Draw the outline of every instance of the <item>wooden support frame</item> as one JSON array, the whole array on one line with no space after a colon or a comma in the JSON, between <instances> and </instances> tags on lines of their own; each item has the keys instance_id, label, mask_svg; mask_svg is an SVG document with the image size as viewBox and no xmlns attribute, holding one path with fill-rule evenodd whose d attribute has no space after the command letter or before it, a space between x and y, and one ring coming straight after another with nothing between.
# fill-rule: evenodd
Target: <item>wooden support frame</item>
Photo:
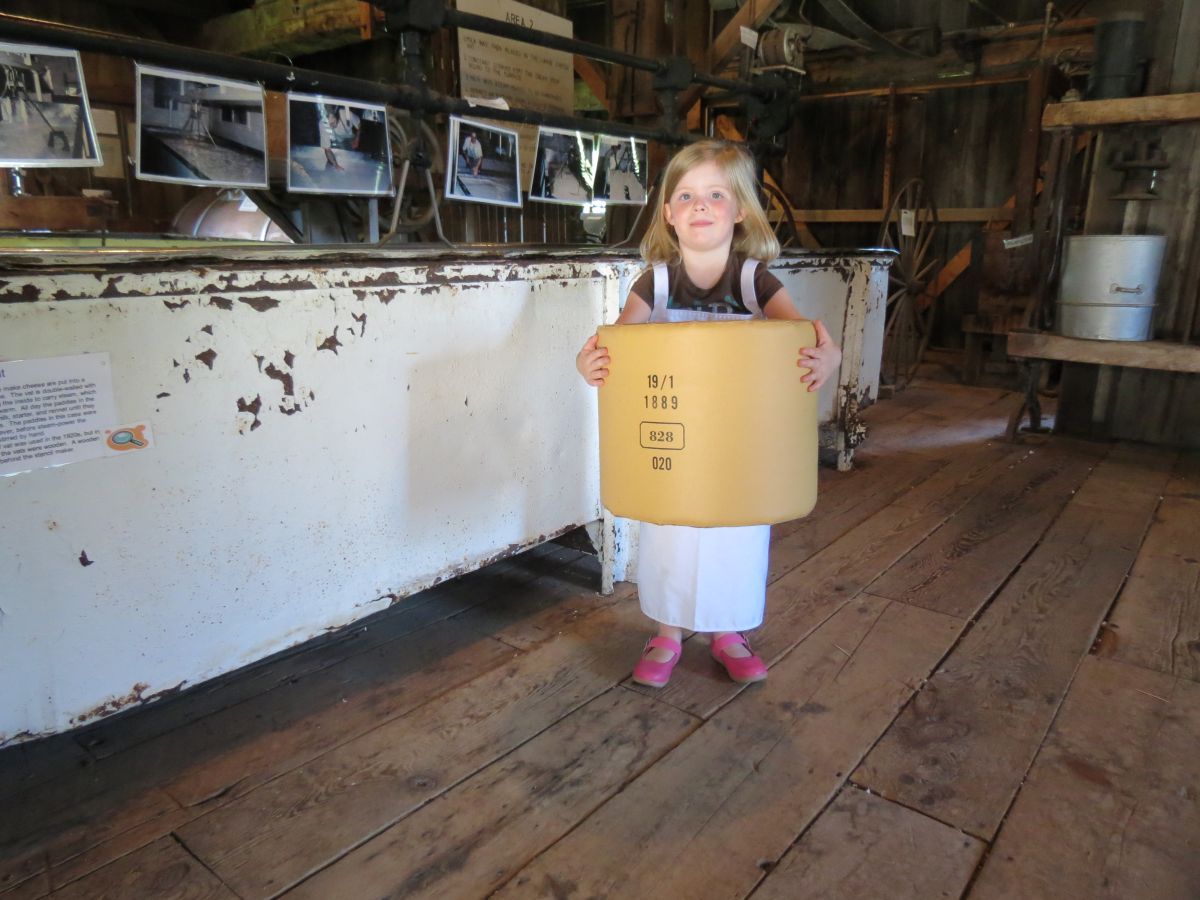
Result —
<instances>
[{"instance_id":1,"label":"wooden support frame","mask_svg":"<svg viewBox=\"0 0 1200 900\"><path fill-rule=\"evenodd\" d=\"M197 46L230 54L263 57L276 53L299 55L368 41L372 38L377 14L370 3L359 0L259 0L252 7L212 19L200 28Z\"/></svg>"},{"instance_id":2,"label":"wooden support frame","mask_svg":"<svg viewBox=\"0 0 1200 900\"><path fill-rule=\"evenodd\" d=\"M606 77L591 59L578 55L573 55L573 70L588 87L596 98L611 114L613 110L608 94Z\"/></svg>"},{"instance_id":3,"label":"wooden support frame","mask_svg":"<svg viewBox=\"0 0 1200 900\"><path fill-rule=\"evenodd\" d=\"M895 89L891 87L887 94L887 101L885 131L885 143L882 180L882 207L880 219L882 219L883 211L891 206L896 153L897 109L897 97Z\"/></svg>"},{"instance_id":4,"label":"wooden support frame","mask_svg":"<svg viewBox=\"0 0 1200 900\"><path fill-rule=\"evenodd\" d=\"M1041 130L1040 122L1048 91L1051 74L1047 66L1041 65L1033 72L1029 79L1026 93L1022 134L1015 179L1013 226L1014 231L1022 233L1029 232L1033 224L1033 212L1036 201Z\"/></svg>"},{"instance_id":5,"label":"wooden support frame","mask_svg":"<svg viewBox=\"0 0 1200 900\"><path fill-rule=\"evenodd\" d=\"M1165 341L1113 341L1080 339L1042 332L1013 331L1008 334L1008 352L1010 356L1040 359L1049 359L1090 364L1200 374L1200 347Z\"/></svg>"},{"instance_id":6,"label":"wooden support frame","mask_svg":"<svg viewBox=\"0 0 1200 900\"><path fill-rule=\"evenodd\" d=\"M1041 120L1042 129L1070 128L1092 128L1110 125L1168 123L1200 120L1200 92L1051 104L1047 105Z\"/></svg>"},{"instance_id":7,"label":"wooden support frame","mask_svg":"<svg viewBox=\"0 0 1200 900\"><path fill-rule=\"evenodd\" d=\"M996 207L951 207L938 209L938 223L957 223L1007 223L1013 219L1013 210L1011 205ZM796 216L808 222L841 223L877 223L882 221L886 210L869 208L857 209L796 209Z\"/></svg>"}]
</instances>

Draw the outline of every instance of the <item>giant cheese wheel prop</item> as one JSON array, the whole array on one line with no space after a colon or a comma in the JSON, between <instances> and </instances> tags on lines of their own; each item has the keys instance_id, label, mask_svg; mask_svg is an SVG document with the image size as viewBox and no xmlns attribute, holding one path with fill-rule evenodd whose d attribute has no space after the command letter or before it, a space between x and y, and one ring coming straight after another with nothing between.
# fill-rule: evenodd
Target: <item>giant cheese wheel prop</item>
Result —
<instances>
[{"instance_id":1,"label":"giant cheese wheel prop","mask_svg":"<svg viewBox=\"0 0 1200 900\"><path fill-rule=\"evenodd\" d=\"M809 321L758 320L746 322L696 322L601 326L597 345L608 348L611 357L610 374L599 390L601 500L613 514L653 523L707 527L778 523L807 515L815 505L817 492L817 392L809 392L796 363L799 349L816 345L815 330Z\"/></svg>"}]
</instances>

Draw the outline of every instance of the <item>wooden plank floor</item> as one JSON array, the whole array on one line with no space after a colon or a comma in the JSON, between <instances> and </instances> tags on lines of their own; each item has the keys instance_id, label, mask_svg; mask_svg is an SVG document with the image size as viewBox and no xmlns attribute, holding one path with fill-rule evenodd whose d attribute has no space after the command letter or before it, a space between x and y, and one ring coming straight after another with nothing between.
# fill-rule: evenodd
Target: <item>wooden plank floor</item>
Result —
<instances>
[{"instance_id":1,"label":"wooden plank floor","mask_svg":"<svg viewBox=\"0 0 1200 900\"><path fill-rule=\"evenodd\" d=\"M595 557L552 543L415 596L347 630L174 698L69 734L0 751L0 900L55 898L663 897L668 898L1200 898L1200 454L1030 435L1014 446L1000 439L1015 396L999 390L920 381L865 414L872 431L851 472L822 471L821 499L814 515L773 529L767 622L752 639L772 669L765 684L731 684L708 655L705 637L692 636L669 687L655 692L627 679L647 632L632 584L600 598Z\"/></svg>"}]
</instances>

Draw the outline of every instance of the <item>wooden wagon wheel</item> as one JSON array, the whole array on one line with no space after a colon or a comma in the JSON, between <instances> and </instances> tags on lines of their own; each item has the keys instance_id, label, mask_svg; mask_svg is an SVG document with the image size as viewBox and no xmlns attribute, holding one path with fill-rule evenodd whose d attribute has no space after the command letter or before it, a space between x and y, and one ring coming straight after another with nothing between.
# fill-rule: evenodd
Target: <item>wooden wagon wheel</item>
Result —
<instances>
[{"instance_id":1,"label":"wooden wagon wheel","mask_svg":"<svg viewBox=\"0 0 1200 900\"><path fill-rule=\"evenodd\" d=\"M764 208L781 247L799 246L800 242L797 229L794 209L783 191L771 183L764 181L760 186L763 194Z\"/></svg>"},{"instance_id":2,"label":"wooden wagon wheel","mask_svg":"<svg viewBox=\"0 0 1200 900\"><path fill-rule=\"evenodd\" d=\"M941 261L932 253L932 244L938 228L937 210L922 179L914 178L904 183L895 194L884 216L879 235L879 246L898 251L890 271L882 378L901 385L911 380L929 343L935 312L934 298L926 292Z\"/></svg>"}]
</instances>

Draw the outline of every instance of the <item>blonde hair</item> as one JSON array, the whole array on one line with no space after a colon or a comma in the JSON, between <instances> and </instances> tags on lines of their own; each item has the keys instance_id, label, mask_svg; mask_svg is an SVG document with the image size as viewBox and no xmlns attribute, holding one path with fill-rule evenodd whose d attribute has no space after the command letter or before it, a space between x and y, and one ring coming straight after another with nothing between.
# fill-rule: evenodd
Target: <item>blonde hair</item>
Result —
<instances>
[{"instance_id":1,"label":"blonde hair","mask_svg":"<svg viewBox=\"0 0 1200 900\"><path fill-rule=\"evenodd\" d=\"M743 220L735 226L731 250L746 257L770 262L780 254L780 247L759 201L755 162L744 146L721 140L706 139L691 144L679 151L668 163L663 179L660 197L649 227L640 244L641 255L649 264L678 262L682 258L676 237L664 214L664 208L684 175L696 166L710 161L716 163L729 181L740 212L744 214Z\"/></svg>"}]
</instances>

